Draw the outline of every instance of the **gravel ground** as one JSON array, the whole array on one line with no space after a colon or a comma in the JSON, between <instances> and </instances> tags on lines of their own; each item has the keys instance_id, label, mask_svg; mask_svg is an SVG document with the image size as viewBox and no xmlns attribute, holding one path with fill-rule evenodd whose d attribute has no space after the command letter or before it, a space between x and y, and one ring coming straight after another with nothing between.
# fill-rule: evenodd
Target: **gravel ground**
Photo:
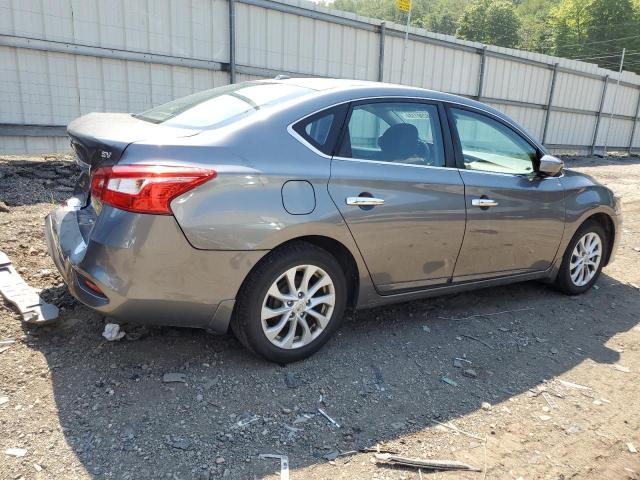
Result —
<instances>
[{"instance_id":1,"label":"gravel ground","mask_svg":"<svg viewBox=\"0 0 640 480\"><path fill-rule=\"evenodd\" d=\"M228 479L279 478L279 460L259 459L261 453L288 454L292 479L348 478L529 479L533 478L640 479L640 420L640 192L640 159L568 158L568 165L599 178L624 198L625 225L616 261L606 268L595 289L580 297L568 298L537 282L514 285L358 312L314 358L284 367L266 363L248 354L232 336L213 336L193 329L124 327L131 335L118 342L106 342L101 336L105 319L75 302L68 294L46 252L42 231L43 218L53 205L68 197L76 170L69 157L0 158L0 206L0 249L7 253L25 279L61 308L60 322L55 326L36 328L22 327L17 314L7 305L0 304L0 341L15 340L0 345L0 479L82 478ZM371 453L337 456L339 452L377 446L414 457L465 461L484 472L432 473L375 465ZM452 365L455 356L470 360L472 372ZM339 429L318 413L319 406L341 425ZM26 449L22 458L5 454L6 449ZM167 373L182 381L168 383Z\"/></svg>"}]
</instances>

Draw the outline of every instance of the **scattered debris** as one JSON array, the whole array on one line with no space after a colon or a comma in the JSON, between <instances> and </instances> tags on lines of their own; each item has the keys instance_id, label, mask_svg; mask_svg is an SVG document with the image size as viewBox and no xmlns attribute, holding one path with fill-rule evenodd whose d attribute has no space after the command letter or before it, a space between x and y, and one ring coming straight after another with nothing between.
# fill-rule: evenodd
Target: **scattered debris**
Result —
<instances>
[{"instance_id":1,"label":"scattered debris","mask_svg":"<svg viewBox=\"0 0 640 480\"><path fill-rule=\"evenodd\" d=\"M497 312L482 314L475 314L470 316L457 318L451 317L452 318L442 317L438 317L446 320L466 320L479 317L485 317L499 315L524 311L531 310L535 309L532 307L523 307L525 308Z\"/></svg>"},{"instance_id":2,"label":"scattered debris","mask_svg":"<svg viewBox=\"0 0 640 480\"><path fill-rule=\"evenodd\" d=\"M615 370L626 373L630 373L631 371L632 370L628 367L617 364L615 364L614 367Z\"/></svg>"},{"instance_id":3,"label":"scattered debris","mask_svg":"<svg viewBox=\"0 0 640 480\"><path fill-rule=\"evenodd\" d=\"M440 377L441 381L450 385L456 387L458 386L457 382L445 376L441 376L443 377Z\"/></svg>"},{"instance_id":4,"label":"scattered debris","mask_svg":"<svg viewBox=\"0 0 640 480\"><path fill-rule=\"evenodd\" d=\"M476 370L472 368L467 368L462 371L462 374L470 378L477 378L478 375Z\"/></svg>"},{"instance_id":5,"label":"scattered debris","mask_svg":"<svg viewBox=\"0 0 640 480\"><path fill-rule=\"evenodd\" d=\"M558 382L567 387L580 390L591 390L591 388L586 386L566 381L562 380L558 380L560 381Z\"/></svg>"},{"instance_id":6,"label":"scattered debris","mask_svg":"<svg viewBox=\"0 0 640 480\"><path fill-rule=\"evenodd\" d=\"M338 428L341 428L340 424L337 422L326 413L323 409L319 408L318 407L318 412L323 416L331 423Z\"/></svg>"},{"instance_id":7,"label":"scattered debris","mask_svg":"<svg viewBox=\"0 0 640 480\"><path fill-rule=\"evenodd\" d=\"M280 476L280 480L289 480L289 461L287 455L265 454L260 454L259 457L261 459L279 459L281 468Z\"/></svg>"},{"instance_id":8,"label":"scattered debris","mask_svg":"<svg viewBox=\"0 0 640 480\"><path fill-rule=\"evenodd\" d=\"M285 383L288 388L294 389L304 385L303 381L297 378L295 374L290 372L287 372L285 376Z\"/></svg>"},{"instance_id":9,"label":"scattered debris","mask_svg":"<svg viewBox=\"0 0 640 480\"><path fill-rule=\"evenodd\" d=\"M494 347L486 342L476 337L471 335L461 334L462 337L468 338L476 341L484 345L490 349L494 350Z\"/></svg>"},{"instance_id":10,"label":"scattered debris","mask_svg":"<svg viewBox=\"0 0 640 480\"><path fill-rule=\"evenodd\" d=\"M552 417L548 415L542 415L539 417L541 421L547 421L551 419Z\"/></svg>"},{"instance_id":11,"label":"scattered debris","mask_svg":"<svg viewBox=\"0 0 640 480\"><path fill-rule=\"evenodd\" d=\"M393 422L389 425L391 425L392 429L396 430L400 430L406 427L406 424L403 422Z\"/></svg>"},{"instance_id":12,"label":"scattered debris","mask_svg":"<svg viewBox=\"0 0 640 480\"><path fill-rule=\"evenodd\" d=\"M56 321L58 317L58 307L43 300L35 289L26 283L14 267L8 257L4 252L0 251L0 295L17 308L22 317L22 321L26 323L43 325Z\"/></svg>"},{"instance_id":13,"label":"scattered debris","mask_svg":"<svg viewBox=\"0 0 640 480\"><path fill-rule=\"evenodd\" d=\"M0 405L2 405L9 402L9 397L7 396L0 396Z\"/></svg>"},{"instance_id":14,"label":"scattered debris","mask_svg":"<svg viewBox=\"0 0 640 480\"><path fill-rule=\"evenodd\" d=\"M441 426L446 428L474 439L477 440L484 442L486 441L486 439L470 433L460 429L454 425L450 422L446 423L443 423L437 420L433 419L434 422Z\"/></svg>"},{"instance_id":15,"label":"scattered debris","mask_svg":"<svg viewBox=\"0 0 640 480\"><path fill-rule=\"evenodd\" d=\"M466 366L471 366L472 362L470 360L463 358L461 358L457 357L453 359L453 366L457 368L463 368Z\"/></svg>"},{"instance_id":16,"label":"scattered debris","mask_svg":"<svg viewBox=\"0 0 640 480\"><path fill-rule=\"evenodd\" d=\"M461 462L449 460L436 460L411 458L385 453L375 453L375 458L379 463L404 466L415 468L422 468L432 470L459 470L479 472L482 470Z\"/></svg>"},{"instance_id":17,"label":"scattered debris","mask_svg":"<svg viewBox=\"0 0 640 480\"><path fill-rule=\"evenodd\" d=\"M182 373L167 373L163 375L162 382L165 383L186 383L186 375Z\"/></svg>"},{"instance_id":18,"label":"scattered debris","mask_svg":"<svg viewBox=\"0 0 640 480\"><path fill-rule=\"evenodd\" d=\"M423 325L422 328L424 332L429 333L431 332L431 330L428 325Z\"/></svg>"},{"instance_id":19,"label":"scattered debris","mask_svg":"<svg viewBox=\"0 0 640 480\"><path fill-rule=\"evenodd\" d=\"M542 392L542 396L545 400L549 406L551 408L555 408L555 402L551 399L550 395L545 392Z\"/></svg>"},{"instance_id":20,"label":"scattered debris","mask_svg":"<svg viewBox=\"0 0 640 480\"><path fill-rule=\"evenodd\" d=\"M626 445L629 452L634 454L637 453L637 450L633 443L629 442Z\"/></svg>"},{"instance_id":21,"label":"scattered debris","mask_svg":"<svg viewBox=\"0 0 640 480\"><path fill-rule=\"evenodd\" d=\"M384 453L395 454L399 454L399 451L391 450L383 447L382 448L380 444L376 444L376 446L374 447L366 447L359 450L359 452L364 453Z\"/></svg>"},{"instance_id":22,"label":"scattered debris","mask_svg":"<svg viewBox=\"0 0 640 480\"><path fill-rule=\"evenodd\" d=\"M566 428L565 431L568 434L576 434L582 432L583 429L578 425L573 424Z\"/></svg>"},{"instance_id":23,"label":"scattered debris","mask_svg":"<svg viewBox=\"0 0 640 480\"><path fill-rule=\"evenodd\" d=\"M557 348L553 347L550 349L550 353L554 355L557 355L559 352Z\"/></svg>"},{"instance_id":24,"label":"scattered debris","mask_svg":"<svg viewBox=\"0 0 640 480\"><path fill-rule=\"evenodd\" d=\"M296 417L296 418L293 422L294 426L295 424L306 423L309 419L313 418L313 415L310 415L305 413Z\"/></svg>"},{"instance_id":25,"label":"scattered debris","mask_svg":"<svg viewBox=\"0 0 640 480\"><path fill-rule=\"evenodd\" d=\"M165 436L164 439L166 444L171 447L176 449L183 450L190 450L191 447L188 439L184 437L178 436Z\"/></svg>"},{"instance_id":26,"label":"scattered debris","mask_svg":"<svg viewBox=\"0 0 640 480\"><path fill-rule=\"evenodd\" d=\"M121 328L119 324L113 323L106 323L102 336L108 341L118 341L122 339L126 334Z\"/></svg>"},{"instance_id":27,"label":"scattered debris","mask_svg":"<svg viewBox=\"0 0 640 480\"><path fill-rule=\"evenodd\" d=\"M371 365L372 370L374 374L374 380L377 385L380 385L384 383L384 379L383 374L381 368L377 365L373 364L375 365Z\"/></svg>"},{"instance_id":28,"label":"scattered debris","mask_svg":"<svg viewBox=\"0 0 640 480\"><path fill-rule=\"evenodd\" d=\"M490 403L486 402L482 402L481 407L484 410L490 410L492 409L492 405Z\"/></svg>"},{"instance_id":29,"label":"scattered debris","mask_svg":"<svg viewBox=\"0 0 640 480\"><path fill-rule=\"evenodd\" d=\"M234 424L232 428L234 429L243 428L248 425L257 421L260 420L261 416L255 415L250 412L245 412L238 421Z\"/></svg>"},{"instance_id":30,"label":"scattered debris","mask_svg":"<svg viewBox=\"0 0 640 480\"><path fill-rule=\"evenodd\" d=\"M323 456L323 458L329 461L332 461L336 459L340 454L341 453L336 450L332 451Z\"/></svg>"},{"instance_id":31,"label":"scattered debris","mask_svg":"<svg viewBox=\"0 0 640 480\"><path fill-rule=\"evenodd\" d=\"M4 202L0 201L0 212L5 213L9 213L10 211L10 209Z\"/></svg>"},{"instance_id":32,"label":"scattered debris","mask_svg":"<svg viewBox=\"0 0 640 480\"><path fill-rule=\"evenodd\" d=\"M136 341L148 335L149 333L149 328L144 325L136 325L128 327L128 331L127 331L125 336L126 340L132 341Z\"/></svg>"},{"instance_id":33,"label":"scattered debris","mask_svg":"<svg viewBox=\"0 0 640 480\"><path fill-rule=\"evenodd\" d=\"M4 451L5 455L17 457L23 457L27 454L27 449L21 448L9 448Z\"/></svg>"},{"instance_id":34,"label":"scattered debris","mask_svg":"<svg viewBox=\"0 0 640 480\"><path fill-rule=\"evenodd\" d=\"M5 339L0 341L0 345L9 345L14 344L16 343L15 339Z\"/></svg>"}]
</instances>

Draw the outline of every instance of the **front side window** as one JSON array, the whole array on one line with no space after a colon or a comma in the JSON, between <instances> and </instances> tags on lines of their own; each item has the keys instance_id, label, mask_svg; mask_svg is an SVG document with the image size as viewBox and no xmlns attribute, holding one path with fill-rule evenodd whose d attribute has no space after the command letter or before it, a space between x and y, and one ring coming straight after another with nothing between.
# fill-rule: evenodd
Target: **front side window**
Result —
<instances>
[{"instance_id":1,"label":"front side window","mask_svg":"<svg viewBox=\"0 0 640 480\"><path fill-rule=\"evenodd\" d=\"M154 123L173 127L195 129L217 127L249 115L261 109L313 92L312 89L291 84L262 82L243 82L200 92L172 101L137 115L136 118Z\"/></svg>"},{"instance_id":2,"label":"front side window","mask_svg":"<svg viewBox=\"0 0 640 480\"><path fill-rule=\"evenodd\" d=\"M471 170L526 175L534 173L537 154L536 149L514 131L497 121L486 116L465 110L457 109L451 109L461 146L465 168Z\"/></svg>"},{"instance_id":3,"label":"front side window","mask_svg":"<svg viewBox=\"0 0 640 480\"><path fill-rule=\"evenodd\" d=\"M444 166L445 158L437 106L430 104L406 102L376 102L354 106L352 110L338 155L347 158L371 160L428 166Z\"/></svg>"}]
</instances>

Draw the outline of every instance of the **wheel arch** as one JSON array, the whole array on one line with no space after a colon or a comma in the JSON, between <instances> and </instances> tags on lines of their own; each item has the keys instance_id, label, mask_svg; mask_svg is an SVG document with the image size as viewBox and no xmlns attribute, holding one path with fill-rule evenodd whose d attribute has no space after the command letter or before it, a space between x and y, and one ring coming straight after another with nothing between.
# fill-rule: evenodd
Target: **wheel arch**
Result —
<instances>
[{"instance_id":1,"label":"wheel arch","mask_svg":"<svg viewBox=\"0 0 640 480\"><path fill-rule=\"evenodd\" d=\"M268 257L284 247L293 243L307 243L323 249L329 253L337 259L344 273L347 284L348 295L347 300L347 308L352 311L357 307L360 287L360 272L355 258L351 251L341 242L333 238L322 235L306 235L289 239L277 245L266 255L261 260L257 262L247 274L239 290L240 292L244 284L253 273L261 262Z\"/></svg>"},{"instance_id":2,"label":"wheel arch","mask_svg":"<svg viewBox=\"0 0 640 480\"><path fill-rule=\"evenodd\" d=\"M616 242L616 233L617 235L615 224L611 216L604 212L598 212L591 215L582 221L576 231L589 221L597 222L605 231L607 235L607 249L605 253L604 266L608 265L613 248Z\"/></svg>"}]
</instances>

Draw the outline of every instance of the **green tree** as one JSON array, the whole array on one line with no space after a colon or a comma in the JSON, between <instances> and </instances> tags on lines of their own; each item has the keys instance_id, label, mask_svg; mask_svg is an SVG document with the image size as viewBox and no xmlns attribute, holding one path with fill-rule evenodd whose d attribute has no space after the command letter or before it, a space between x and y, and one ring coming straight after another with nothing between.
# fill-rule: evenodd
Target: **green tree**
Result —
<instances>
[{"instance_id":1,"label":"green tree","mask_svg":"<svg viewBox=\"0 0 640 480\"><path fill-rule=\"evenodd\" d=\"M458 27L458 21L460 17L462 9L467 5L468 0L437 0L429 4L430 8L422 18L421 24L426 30L438 33L450 35L455 35Z\"/></svg>"},{"instance_id":2,"label":"green tree","mask_svg":"<svg viewBox=\"0 0 640 480\"><path fill-rule=\"evenodd\" d=\"M554 55L571 57L576 55L584 49L584 45L587 41L587 25L591 22L588 6L589 4L583 0L562 0L560 4L551 10L550 21L552 29Z\"/></svg>"},{"instance_id":3,"label":"green tree","mask_svg":"<svg viewBox=\"0 0 640 480\"><path fill-rule=\"evenodd\" d=\"M551 28L551 9L556 6L558 0L527 0L519 3L516 8L516 11L521 23L519 48L526 50L547 53L552 52L553 42L553 32Z\"/></svg>"},{"instance_id":4,"label":"green tree","mask_svg":"<svg viewBox=\"0 0 640 480\"><path fill-rule=\"evenodd\" d=\"M474 41L506 47L516 47L519 42L519 30L521 25L514 4L504 0L473 0L464 10L459 20L456 35L461 38Z\"/></svg>"},{"instance_id":5,"label":"green tree","mask_svg":"<svg viewBox=\"0 0 640 480\"><path fill-rule=\"evenodd\" d=\"M640 30L640 23L633 4L630 0L592 0L587 6L587 20L585 25L587 40L585 47L581 54L587 56L598 56L603 58L596 59L601 65L616 69L620 61L619 53L625 48L632 52L640 46L639 38ZM626 58L629 65L633 56Z\"/></svg>"}]
</instances>

